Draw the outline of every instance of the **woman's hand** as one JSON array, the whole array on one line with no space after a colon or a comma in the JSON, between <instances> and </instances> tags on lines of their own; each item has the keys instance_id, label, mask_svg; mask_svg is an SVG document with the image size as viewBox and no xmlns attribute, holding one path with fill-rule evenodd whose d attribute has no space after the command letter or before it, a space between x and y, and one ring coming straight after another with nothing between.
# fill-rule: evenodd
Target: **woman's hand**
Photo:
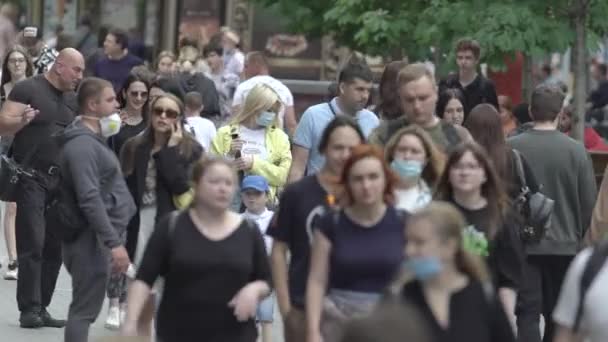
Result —
<instances>
[{"instance_id":1,"label":"woman's hand","mask_svg":"<svg viewBox=\"0 0 608 342\"><path fill-rule=\"evenodd\" d=\"M170 147L174 147L178 145L181 141L183 138L183 133L181 125L181 123L177 122L175 124L171 126L172 128L171 135L168 142L168 146Z\"/></svg>"},{"instance_id":2,"label":"woman's hand","mask_svg":"<svg viewBox=\"0 0 608 342\"><path fill-rule=\"evenodd\" d=\"M261 295L259 286L255 284L248 284L239 291L227 305L234 309L234 314L239 322L243 322L255 317L257 307L260 300Z\"/></svg>"},{"instance_id":3,"label":"woman's hand","mask_svg":"<svg viewBox=\"0 0 608 342\"><path fill-rule=\"evenodd\" d=\"M235 160L234 164L237 170L242 170L247 171L251 169L253 165L253 156L247 155L243 155L242 157Z\"/></svg>"},{"instance_id":4,"label":"woman's hand","mask_svg":"<svg viewBox=\"0 0 608 342\"><path fill-rule=\"evenodd\" d=\"M237 151L241 151L244 145L244 141L240 139L236 138L238 139L234 139L231 141L229 154L233 156L235 155Z\"/></svg>"}]
</instances>

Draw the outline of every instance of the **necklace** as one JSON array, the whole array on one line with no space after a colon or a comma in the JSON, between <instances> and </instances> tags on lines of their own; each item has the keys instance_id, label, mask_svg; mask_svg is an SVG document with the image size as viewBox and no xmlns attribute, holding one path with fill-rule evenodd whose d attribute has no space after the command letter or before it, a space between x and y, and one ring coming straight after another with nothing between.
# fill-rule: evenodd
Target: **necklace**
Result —
<instances>
[{"instance_id":1,"label":"necklace","mask_svg":"<svg viewBox=\"0 0 608 342\"><path fill-rule=\"evenodd\" d=\"M125 112L125 119L123 120L124 124L132 126L135 126L139 124L143 121L143 117L141 116L132 116Z\"/></svg>"}]
</instances>

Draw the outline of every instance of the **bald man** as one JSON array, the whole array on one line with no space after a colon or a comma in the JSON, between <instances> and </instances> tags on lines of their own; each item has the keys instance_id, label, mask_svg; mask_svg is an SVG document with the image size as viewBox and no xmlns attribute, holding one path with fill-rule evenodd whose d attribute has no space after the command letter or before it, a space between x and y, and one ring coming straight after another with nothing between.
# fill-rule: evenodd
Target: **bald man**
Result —
<instances>
[{"instance_id":1,"label":"bald man","mask_svg":"<svg viewBox=\"0 0 608 342\"><path fill-rule=\"evenodd\" d=\"M59 151L57 145L53 143L52 136L73 121L77 111L76 99L74 91L82 78L84 67L84 58L77 50L69 48L61 51L51 69L47 72L22 81L16 84L0 110L0 135L14 135L12 150L12 157L25 168L31 171L31 177L22 177L13 200L17 203L16 232L19 272L17 288L17 300L20 314L20 325L24 328L55 327L59 328L65 326L65 321L53 319L46 310L51 300L62 261L60 228L52 222L45 222L45 207L49 192L57 179L58 172L55 159Z\"/></svg>"}]
</instances>

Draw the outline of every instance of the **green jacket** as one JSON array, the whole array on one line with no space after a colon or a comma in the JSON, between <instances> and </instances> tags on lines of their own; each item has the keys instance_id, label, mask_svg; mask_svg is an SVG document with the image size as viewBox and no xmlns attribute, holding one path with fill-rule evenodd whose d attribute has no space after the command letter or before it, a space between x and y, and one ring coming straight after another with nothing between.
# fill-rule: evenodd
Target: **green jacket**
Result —
<instances>
[{"instance_id":1,"label":"green jacket","mask_svg":"<svg viewBox=\"0 0 608 342\"><path fill-rule=\"evenodd\" d=\"M292 160L290 145L288 136L280 129L273 126L266 129L265 139L266 147L268 154L268 160L264 160L255 156L253 161L252 168L245 173L249 174L259 175L266 178L271 188L271 199L277 194L277 191L285 185ZM229 152L232 139L231 135L234 125L225 125L218 130L216 135L212 142L210 150L212 154L226 156Z\"/></svg>"}]
</instances>

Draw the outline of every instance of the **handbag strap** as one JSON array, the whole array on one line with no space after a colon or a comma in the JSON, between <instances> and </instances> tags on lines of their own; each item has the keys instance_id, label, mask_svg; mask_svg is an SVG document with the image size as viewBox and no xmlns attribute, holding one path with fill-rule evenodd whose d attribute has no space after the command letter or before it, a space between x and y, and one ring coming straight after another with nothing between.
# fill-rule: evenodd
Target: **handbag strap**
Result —
<instances>
[{"instance_id":1,"label":"handbag strap","mask_svg":"<svg viewBox=\"0 0 608 342\"><path fill-rule=\"evenodd\" d=\"M527 185L526 179L523 167L522 157L520 152L514 149L512 150L513 152L514 158L513 158L516 170L517 177L519 178L521 185L521 194L517 197L525 196L528 192L529 194L530 190Z\"/></svg>"}]
</instances>

